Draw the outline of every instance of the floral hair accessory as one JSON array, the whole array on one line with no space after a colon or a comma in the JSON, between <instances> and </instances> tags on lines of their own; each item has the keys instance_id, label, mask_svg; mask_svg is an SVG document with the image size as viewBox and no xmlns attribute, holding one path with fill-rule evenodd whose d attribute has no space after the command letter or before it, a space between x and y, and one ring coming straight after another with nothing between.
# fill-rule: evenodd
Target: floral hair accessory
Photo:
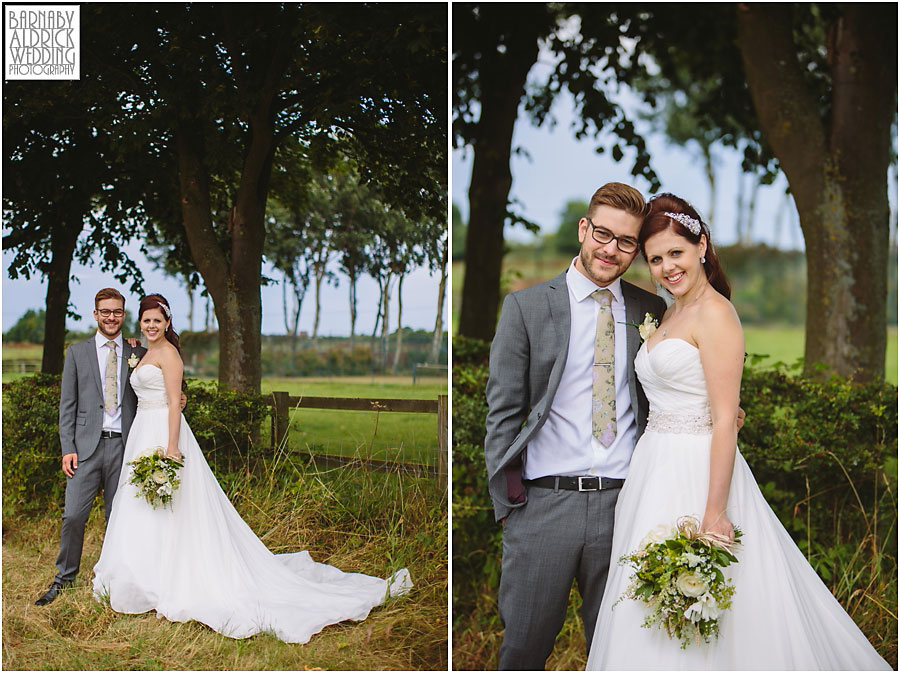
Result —
<instances>
[{"instance_id":1,"label":"floral hair accessory","mask_svg":"<svg viewBox=\"0 0 900 673\"><path fill-rule=\"evenodd\" d=\"M695 235L700 235L701 231L701 226L699 221L684 213L680 213L664 212L663 214L679 222Z\"/></svg>"},{"instance_id":2,"label":"floral hair accessory","mask_svg":"<svg viewBox=\"0 0 900 673\"><path fill-rule=\"evenodd\" d=\"M165 304L161 302L158 302L158 306L164 311L167 317L167 319L171 319L171 312L169 307Z\"/></svg>"}]
</instances>

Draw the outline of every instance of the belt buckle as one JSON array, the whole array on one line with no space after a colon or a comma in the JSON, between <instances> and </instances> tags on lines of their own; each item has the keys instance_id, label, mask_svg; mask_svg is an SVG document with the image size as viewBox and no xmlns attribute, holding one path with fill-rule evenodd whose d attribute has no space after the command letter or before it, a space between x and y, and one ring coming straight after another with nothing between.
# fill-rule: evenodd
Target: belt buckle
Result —
<instances>
[{"instance_id":1,"label":"belt buckle","mask_svg":"<svg viewBox=\"0 0 900 673\"><path fill-rule=\"evenodd\" d=\"M593 491L597 491L601 490L601 482L600 477L594 476L578 476L578 492ZM593 488L587 488L583 486L583 480L596 480L596 486Z\"/></svg>"}]
</instances>

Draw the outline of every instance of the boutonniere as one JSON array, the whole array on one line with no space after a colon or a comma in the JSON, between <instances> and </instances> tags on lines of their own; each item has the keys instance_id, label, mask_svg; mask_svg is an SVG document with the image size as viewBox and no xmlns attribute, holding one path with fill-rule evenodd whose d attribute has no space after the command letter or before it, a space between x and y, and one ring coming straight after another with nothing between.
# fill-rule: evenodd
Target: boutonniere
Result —
<instances>
[{"instance_id":1,"label":"boutonniere","mask_svg":"<svg viewBox=\"0 0 900 673\"><path fill-rule=\"evenodd\" d=\"M624 324L633 326L637 328L643 342L650 338L650 336L654 333L658 326L658 320L653 317L649 312L647 312L642 324L629 323L625 322Z\"/></svg>"},{"instance_id":2,"label":"boutonniere","mask_svg":"<svg viewBox=\"0 0 900 673\"><path fill-rule=\"evenodd\" d=\"M133 352L129 358L128 357L127 363L132 370L139 364L139 358Z\"/></svg>"}]
</instances>

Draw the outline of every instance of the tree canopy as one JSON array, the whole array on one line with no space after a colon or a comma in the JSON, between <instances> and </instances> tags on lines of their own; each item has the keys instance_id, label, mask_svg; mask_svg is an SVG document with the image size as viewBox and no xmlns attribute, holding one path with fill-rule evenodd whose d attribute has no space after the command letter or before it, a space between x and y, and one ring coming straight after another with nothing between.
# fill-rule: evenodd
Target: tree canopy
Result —
<instances>
[{"instance_id":1,"label":"tree canopy","mask_svg":"<svg viewBox=\"0 0 900 673\"><path fill-rule=\"evenodd\" d=\"M213 300L220 329L220 383L239 390L258 390L260 377L261 264L266 233L266 207L272 171L287 138L300 147L314 165L327 169L339 144L357 162L363 182L376 184L384 199L411 217L443 217L446 209L446 9L433 5L239 4L99 4L83 6L81 18L85 92L77 116L91 133L109 134L111 156L128 159L117 182L103 180L87 191L125 195L143 227L155 229L155 240L182 242ZM69 116L57 114L53 121L66 129ZM66 89L47 83L54 99ZM35 217L22 220L22 228L35 228ZM21 122L26 130L31 121L26 109ZM106 241L111 229L103 226L99 237ZM26 89L22 95L33 98L35 89ZM117 188L127 180L131 191Z\"/></svg>"}]
</instances>

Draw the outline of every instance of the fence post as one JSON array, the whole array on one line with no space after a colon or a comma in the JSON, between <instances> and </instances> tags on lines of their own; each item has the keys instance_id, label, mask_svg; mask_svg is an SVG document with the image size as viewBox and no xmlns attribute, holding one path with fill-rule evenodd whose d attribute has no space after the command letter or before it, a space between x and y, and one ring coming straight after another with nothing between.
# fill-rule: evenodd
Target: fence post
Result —
<instances>
[{"instance_id":1,"label":"fence post","mask_svg":"<svg viewBox=\"0 0 900 673\"><path fill-rule=\"evenodd\" d=\"M440 483L446 488L447 480L448 456L448 395L438 395L438 445L437 468L437 477Z\"/></svg>"},{"instance_id":2,"label":"fence post","mask_svg":"<svg viewBox=\"0 0 900 673\"><path fill-rule=\"evenodd\" d=\"M272 444L273 448L279 446L288 431L289 425L289 416L288 403L289 393L282 391L276 391L272 393L274 402L274 406L272 418Z\"/></svg>"}]
</instances>

